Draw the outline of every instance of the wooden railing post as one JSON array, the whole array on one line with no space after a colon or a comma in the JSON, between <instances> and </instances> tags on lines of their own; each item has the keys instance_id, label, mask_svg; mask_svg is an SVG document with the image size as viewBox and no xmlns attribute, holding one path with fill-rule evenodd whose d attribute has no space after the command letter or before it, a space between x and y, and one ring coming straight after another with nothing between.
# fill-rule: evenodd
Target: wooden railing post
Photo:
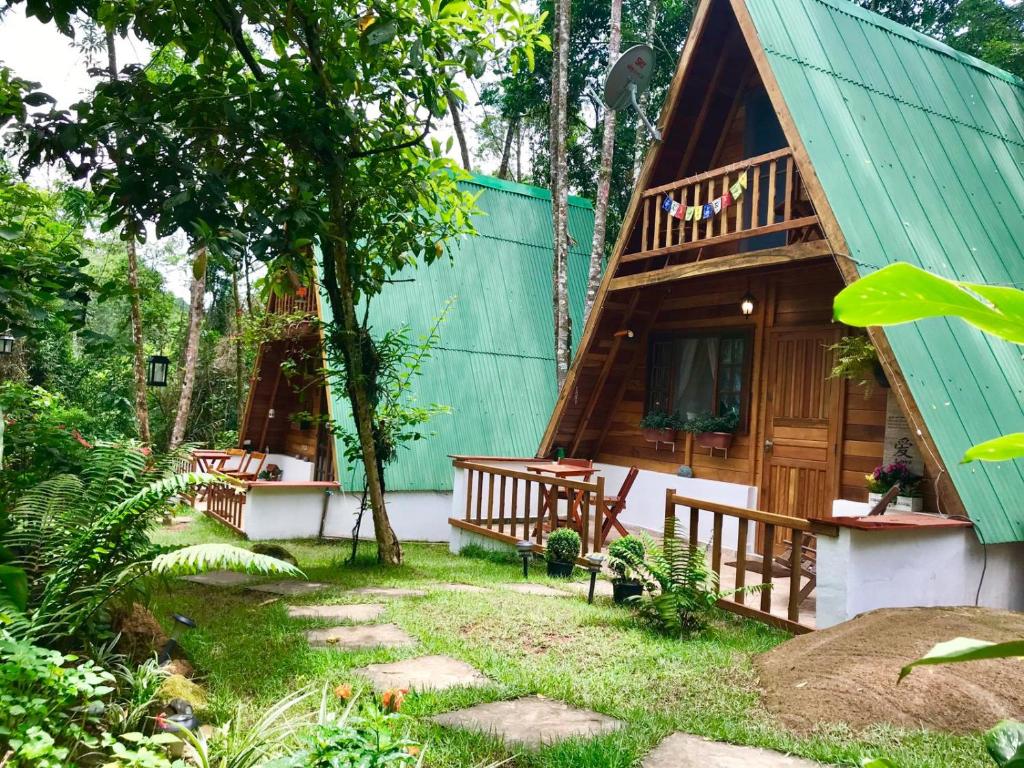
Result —
<instances>
[{"instance_id":1,"label":"wooden railing post","mask_svg":"<svg viewBox=\"0 0 1024 768\"><path fill-rule=\"evenodd\" d=\"M745 586L746 560L747 536L748 532L749 522L744 519L738 519L737 548L735 587L738 591L734 598L741 606L744 602L745 596L742 590Z\"/></svg>"},{"instance_id":2,"label":"wooden railing post","mask_svg":"<svg viewBox=\"0 0 1024 768\"><path fill-rule=\"evenodd\" d=\"M803 532L794 528L792 532L792 546L790 560L790 574L788 619L795 622L799 620L800 604L800 591L802 568Z\"/></svg>"},{"instance_id":3,"label":"wooden railing post","mask_svg":"<svg viewBox=\"0 0 1024 768\"><path fill-rule=\"evenodd\" d=\"M762 612L770 613L771 608L771 591L774 555L775 525L768 522L764 528L764 538L762 572L762 586L760 603Z\"/></svg>"},{"instance_id":4,"label":"wooden railing post","mask_svg":"<svg viewBox=\"0 0 1024 768\"><path fill-rule=\"evenodd\" d=\"M473 494L473 484L474 470L468 468L466 471L467 482L466 487L466 502L465 521L470 521L471 517Z\"/></svg>"}]
</instances>

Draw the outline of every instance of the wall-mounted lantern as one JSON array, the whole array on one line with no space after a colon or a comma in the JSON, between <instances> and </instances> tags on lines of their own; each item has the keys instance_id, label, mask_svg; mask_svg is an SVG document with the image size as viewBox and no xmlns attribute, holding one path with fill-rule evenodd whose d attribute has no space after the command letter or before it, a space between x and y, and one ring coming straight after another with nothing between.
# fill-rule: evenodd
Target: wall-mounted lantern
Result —
<instances>
[{"instance_id":1,"label":"wall-mounted lantern","mask_svg":"<svg viewBox=\"0 0 1024 768\"><path fill-rule=\"evenodd\" d=\"M755 307L755 297L749 292L742 298L740 306L743 316L749 317L753 314Z\"/></svg>"},{"instance_id":2,"label":"wall-mounted lantern","mask_svg":"<svg viewBox=\"0 0 1024 768\"><path fill-rule=\"evenodd\" d=\"M153 387L166 387L167 385L170 360L166 356L160 355L153 355L148 358L147 379L147 385Z\"/></svg>"},{"instance_id":3,"label":"wall-mounted lantern","mask_svg":"<svg viewBox=\"0 0 1024 768\"><path fill-rule=\"evenodd\" d=\"M12 355L14 350L15 339L9 330L0 335L0 355Z\"/></svg>"}]
</instances>

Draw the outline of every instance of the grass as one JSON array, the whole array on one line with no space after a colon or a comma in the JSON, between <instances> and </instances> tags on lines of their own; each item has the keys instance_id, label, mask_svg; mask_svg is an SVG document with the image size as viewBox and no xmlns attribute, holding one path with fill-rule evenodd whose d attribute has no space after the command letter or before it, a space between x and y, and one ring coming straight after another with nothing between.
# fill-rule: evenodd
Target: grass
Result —
<instances>
[{"instance_id":1,"label":"grass","mask_svg":"<svg viewBox=\"0 0 1024 768\"><path fill-rule=\"evenodd\" d=\"M211 719L250 722L275 701L304 684L359 683L352 670L368 665L428 654L446 654L472 663L493 681L491 686L409 696L403 711L412 716L413 736L428 744L427 765L438 768L462 768L507 758L515 753L490 736L435 727L425 716L484 702L538 694L619 718L626 726L614 734L519 752L508 765L518 768L624 768L635 765L668 734L679 730L716 739L780 750L834 765L857 766L863 757L887 755L903 768L990 766L980 737L880 728L861 733L829 726L803 738L786 733L760 704L751 659L787 639L785 633L723 613L705 633L688 641L666 638L637 623L630 612L605 600L537 597L501 590L473 595L430 588L450 581L488 586L522 580L520 560L491 553L454 557L441 545L405 544L406 564L399 568L377 566L373 544L363 544L356 564L345 564L349 543L286 542L309 578L338 585L313 595L269 601L267 594L181 583L157 595L155 612L162 620L172 610L192 616L200 625L181 639L209 691ZM375 597L343 595L343 590L364 586L422 587L430 590L426 597L383 600L388 608L379 621L396 623L420 640L418 648L346 652L308 649L301 632L335 622L288 620L285 605L303 603L376 602ZM227 530L204 518L180 533L159 532L158 542L180 544L235 539ZM530 580L544 583L543 566L533 567Z\"/></svg>"}]
</instances>

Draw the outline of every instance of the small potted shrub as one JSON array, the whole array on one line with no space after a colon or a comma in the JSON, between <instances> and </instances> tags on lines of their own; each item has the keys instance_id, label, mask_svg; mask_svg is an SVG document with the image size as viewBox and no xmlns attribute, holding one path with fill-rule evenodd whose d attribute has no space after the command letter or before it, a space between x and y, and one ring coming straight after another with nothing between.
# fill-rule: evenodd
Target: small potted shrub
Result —
<instances>
[{"instance_id":1,"label":"small potted shrub","mask_svg":"<svg viewBox=\"0 0 1024 768\"><path fill-rule=\"evenodd\" d=\"M695 435L695 443L701 448L728 450L732 443L734 435L739 423L739 416L737 412L731 411L720 416L707 412L695 416L686 423L685 430Z\"/></svg>"},{"instance_id":2,"label":"small potted shrub","mask_svg":"<svg viewBox=\"0 0 1024 768\"><path fill-rule=\"evenodd\" d=\"M874 383L884 389L889 388L889 383L874 346L867 337L860 335L852 335L841 338L839 342L828 349L836 353L836 363L829 377L850 379L863 389L865 397L870 397Z\"/></svg>"},{"instance_id":3,"label":"small potted shrub","mask_svg":"<svg viewBox=\"0 0 1024 768\"><path fill-rule=\"evenodd\" d=\"M581 548L581 542L578 532L568 528L558 528L549 535L546 549L547 571L548 576L566 578L571 576L574 568L576 559L579 555Z\"/></svg>"},{"instance_id":4,"label":"small potted shrub","mask_svg":"<svg viewBox=\"0 0 1024 768\"><path fill-rule=\"evenodd\" d=\"M898 484L900 488L899 495L890 504L886 511L907 512L920 512L923 508L923 500L920 490L922 477L913 472L905 462L894 462L888 465L879 465L872 473L865 476L869 493L869 504L876 505L892 487Z\"/></svg>"},{"instance_id":5,"label":"small potted shrub","mask_svg":"<svg viewBox=\"0 0 1024 768\"><path fill-rule=\"evenodd\" d=\"M680 420L676 415L657 408L651 408L643 418L639 425L642 431L644 439L653 443L674 443L680 426Z\"/></svg>"},{"instance_id":6,"label":"small potted shrub","mask_svg":"<svg viewBox=\"0 0 1024 768\"><path fill-rule=\"evenodd\" d=\"M637 564L642 562L645 554L645 548L642 540L635 536L629 535L611 542L609 546L609 567L615 575L612 581L614 602L620 604L632 597L640 597L643 592L643 585L634 569Z\"/></svg>"}]
</instances>

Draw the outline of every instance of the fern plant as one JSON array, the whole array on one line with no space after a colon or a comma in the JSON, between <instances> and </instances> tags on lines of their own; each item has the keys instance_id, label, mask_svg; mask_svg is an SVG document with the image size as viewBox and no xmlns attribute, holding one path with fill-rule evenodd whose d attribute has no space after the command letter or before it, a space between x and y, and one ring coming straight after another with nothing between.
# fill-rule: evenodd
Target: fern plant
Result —
<instances>
[{"instance_id":1,"label":"fern plant","mask_svg":"<svg viewBox=\"0 0 1024 768\"><path fill-rule=\"evenodd\" d=\"M6 566L23 571L27 585L26 594L17 595L0 581L0 620L10 625L11 631L39 642L59 643L72 638L87 639L104 625L109 605L141 587L151 574L183 575L213 568L296 575L302 573L290 564L228 545L200 545L166 553L150 542L150 534L174 499L195 488L228 482L223 477L200 473L175 473L175 468L184 456L184 450L158 457L146 456L137 443L98 445L89 455L81 475L61 475L39 483L19 497L11 516L12 528L4 543L13 555Z\"/></svg>"},{"instance_id":2,"label":"fern plant","mask_svg":"<svg viewBox=\"0 0 1024 768\"><path fill-rule=\"evenodd\" d=\"M678 636L701 629L718 600L740 592L760 589L762 585L758 584L738 590L723 591L719 589L718 575L708 566L704 550L676 537L676 518L666 519L663 545L659 546L649 535L641 534L645 554L639 554L632 548L620 550L616 558L636 573L644 585L646 596L633 597L629 599L649 621L667 634Z\"/></svg>"}]
</instances>

